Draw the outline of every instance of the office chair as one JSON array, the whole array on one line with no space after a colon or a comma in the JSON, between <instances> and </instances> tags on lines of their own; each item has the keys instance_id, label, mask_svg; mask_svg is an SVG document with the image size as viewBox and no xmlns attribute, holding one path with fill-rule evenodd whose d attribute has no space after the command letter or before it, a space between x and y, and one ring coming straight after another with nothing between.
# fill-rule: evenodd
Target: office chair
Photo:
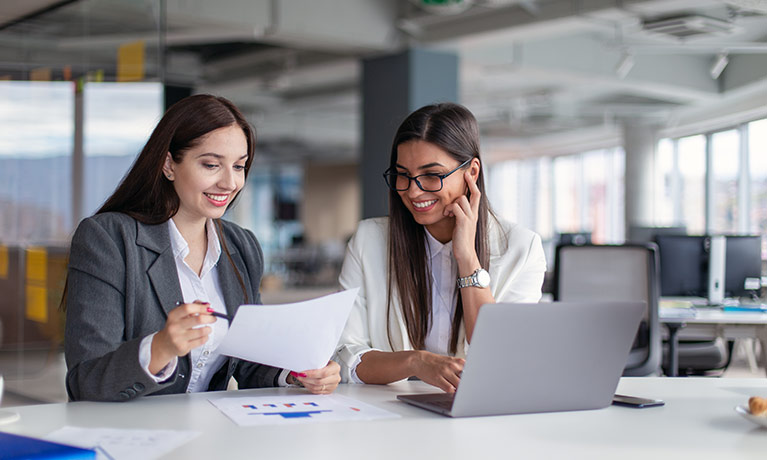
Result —
<instances>
[{"instance_id":1,"label":"office chair","mask_svg":"<svg viewBox=\"0 0 767 460\"><path fill-rule=\"evenodd\" d=\"M554 278L554 299L563 301L604 300L638 300L646 302L648 307L638 330L637 335L622 375L631 376L656 375L660 368L662 355L660 327L658 314L659 286L657 246L652 243L648 244L602 245L561 245L556 248Z\"/></svg>"}]
</instances>

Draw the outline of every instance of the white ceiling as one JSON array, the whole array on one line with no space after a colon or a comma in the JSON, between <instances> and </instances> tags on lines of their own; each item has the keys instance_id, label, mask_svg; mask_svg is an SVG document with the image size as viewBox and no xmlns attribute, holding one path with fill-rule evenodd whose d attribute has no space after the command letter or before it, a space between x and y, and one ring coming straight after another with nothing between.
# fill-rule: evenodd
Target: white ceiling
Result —
<instances>
[{"instance_id":1,"label":"white ceiling","mask_svg":"<svg viewBox=\"0 0 767 460\"><path fill-rule=\"evenodd\" d=\"M281 159L307 158L313 161L348 161L357 157L360 143L359 60L416 46L452 51L460 56L460 101L474 111L480 122L485 146L495 158L562 153L620 142L620 125L626 120L653 123L670 132L767 113L767 0L472 0L457 1L465 11L446 15L420 7L421 0L261 0L167 0L167 81L229 97L251 114L265 149ZM148 74L157 76L157 32L162 14L156 1L86 0L63 2L17 0L0 3L0 24L7 24L40 8L52 7L52 11L0 28L0 73L73 61L73 55L84 68L113 65L116 45L141 38L148 40ZM715 26L727 29L681 39L647 30L647 23L669 17L687 17L686 26ZM718 79L712 77L711 68L722 53L729 61Z\"/></svg>"}]
</instances>

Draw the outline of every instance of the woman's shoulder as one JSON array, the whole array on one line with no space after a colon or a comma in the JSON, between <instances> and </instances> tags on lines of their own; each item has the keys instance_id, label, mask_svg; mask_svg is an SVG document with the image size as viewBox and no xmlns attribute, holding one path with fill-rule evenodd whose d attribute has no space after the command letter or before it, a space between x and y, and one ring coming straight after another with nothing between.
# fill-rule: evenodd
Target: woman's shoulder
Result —
<instances>
[{"instance_id":1,"label":"woman's shoulder","mask_svg":"<svg viewBox=\"0 0 767 460\"><path fill-rule=\"evenodd\" d=\"M360 221L354 234L349 243L349 249L354 252L363 253L378 252L373 249L378 248L385 247L388 236L388 217L377 217L367 219Z\"/></svg>"},{"instance_id":2,"label":"woman's shoulder","mask_svg":"<svg viewBox=\"0 0 767 460\"><path fill-rule=\"evenodd\" d=\"M95 231L103 231L111 235L124 234L126 231L136 233L137 220L126 214L118 212L103 212L83 219L77 226L76 234L89 234Z\"/></svg>"},{"instance_id":3,"label":"woman's shoulder","mask_svg":"<svg viewBox=\"0 0 767 460\"><path fill-rule=\"evenodd\" d=\"M358 225L356 235L363 235L367 236L378 235L384 235L388 233L389 217L376 217L362 220Z\"/></svg>"},{"instance_id":4,"label":"woman's shoulder","mask_svg":"<svg viewBox=\"0 0 767 460\"><path fill-rule=\"evenodd\" d=\"M517 247L529 248L533 241L540 238L538 234L531 230L521 225L496 216L491 216L489 228L491 236L491 246L503 253L504 245L506 250Z\"/></svg>"}]
</instances>

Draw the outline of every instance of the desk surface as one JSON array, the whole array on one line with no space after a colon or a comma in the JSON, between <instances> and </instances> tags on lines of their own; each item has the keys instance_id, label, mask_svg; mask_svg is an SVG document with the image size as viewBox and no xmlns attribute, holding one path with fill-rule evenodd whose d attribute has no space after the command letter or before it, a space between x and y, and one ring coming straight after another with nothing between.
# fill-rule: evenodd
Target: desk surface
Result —
<instances>
[{"instance_id":1,"label":"desk surface","mask_svg":"<svg viewBox=\"0 0 767 460\"><path fill-rule=\"evenodd\" d=\"M664 309L659 309L659 321L666 323L707 324L752 324L756 325L761 324L767 325L767 313L757 312L733 312L723 311L719 308L713 307L696 307L694 317L664 316Z\"/></svg>"},{"instance_id":2,"label":"desk surface","mask_svg":"<svg viewBox=\"0 0 767 460\"><path fill-rule=\"evenodd\" d=\"M365 385L341 385L337 392L403 415L400 419L350 423L336 422L290 426L238 427L207 401L208 394L176 395L144 398L127 403L101 403L83 402L17 407L21 421L0 427L4 431L36 436L43 436L63 426L198 430L204 434L171 453L167 458L273 458L284 457L308 459L328 458L389 459L422 457L443 459L506 458L603 458L644 459L678 457L702 459L715 458L764 459L767 454L767 430L744 419L733 410L736 405L745 404L750 395L767 396L767 379L645 378L622 378L618 389L620 393L666 400L666 406L642 409L612 406L602 410L453 419L430 413L397 401L395 395L403 393L431 392L434 388L420 382L404 382L387 386ZM284 394L302 390L282 389L242 390L232 396Z\"/></svg>"}]
</instances>

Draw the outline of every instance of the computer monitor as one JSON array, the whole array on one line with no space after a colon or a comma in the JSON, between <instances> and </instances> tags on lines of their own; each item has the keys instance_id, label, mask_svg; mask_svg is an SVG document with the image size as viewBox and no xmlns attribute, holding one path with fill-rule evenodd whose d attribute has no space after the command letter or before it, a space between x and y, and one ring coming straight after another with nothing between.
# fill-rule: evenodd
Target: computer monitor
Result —
<instances>
[{"instance_id":1,"label":"computer monitor","mask_svg":"<svg viewBox=\"0 0 767 460\"><path fill-rule=\"evenodd\" d=\"M668 235L659 235L655 238L659 248L661 291L661 296L688 296L707 297L708 264L707 237L703 236Z\"/></svg>"},{"instance_id":2,"label":"computer monitor","mask_svg":"<svg viewBox=\"0 0 767 460\"><path fill-rule=\"evenodd\" d=\"M627 241L631 243L648 243L655 242L658 235L687 235L686 226L651 227L647 226L630 226L629 229Z\"/></svg>"},{"instance_id":3,"label":"computer monitor","mask_svg":"<svg viewBox=\"0 0 767 460\"><path fill-rule=\"evenodd\" d=\"M591 232L575 232L573 233L559 233L558 245L583 245L591 243Z\"/></svg>"},{"instance_id":4,"label":"computer monitor","mask_svg":"<svg viewBox=\"0 0 767 460\"><path fill-rule=\"evenodd\" d=\"M758 291L760 287L762 265L761 254L761 237L757 235L726 236L725 289L725 295L731 297L738 297L747 295L751 292Z\"/></svg>"}]
</instances>

